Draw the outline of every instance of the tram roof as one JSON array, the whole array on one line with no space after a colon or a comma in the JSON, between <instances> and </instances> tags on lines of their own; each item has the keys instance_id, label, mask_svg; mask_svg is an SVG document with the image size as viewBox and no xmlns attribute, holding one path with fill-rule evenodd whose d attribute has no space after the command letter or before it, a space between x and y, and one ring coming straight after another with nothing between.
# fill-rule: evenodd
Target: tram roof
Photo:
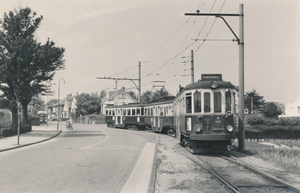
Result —
<instances>
[{"instance_id":1,"label":"tram roof","mask_svg":"<svg viewBox=\"0 0 300 193\"><path fill-rule=\"evenodd\" d=\"M212 81L204 80L199 80L198 82L192 83L186 86L183 90L187 90L200 89L212 89L211 85ZM217 83L217 87L214 89L225 89L223 88L236 89L237 91L237 87L229 82L224 81L220 80L222 81L216 81Z\"/></svg>"},{"instance_id":2,"label":"tram roof","mask_svg":"<svg viewBox=\"0 0 300 193\"><path fill-rule=\"evenodd\" d=\"M138 103L130 104L119 105L113 106L108 106L105 108L129 108L142 107L153 106L162 105L166 104L171 103L174 101L172 100L165 100L167 101L153 102L155 103L142 104Z\"/></svg>"}]
</instances>

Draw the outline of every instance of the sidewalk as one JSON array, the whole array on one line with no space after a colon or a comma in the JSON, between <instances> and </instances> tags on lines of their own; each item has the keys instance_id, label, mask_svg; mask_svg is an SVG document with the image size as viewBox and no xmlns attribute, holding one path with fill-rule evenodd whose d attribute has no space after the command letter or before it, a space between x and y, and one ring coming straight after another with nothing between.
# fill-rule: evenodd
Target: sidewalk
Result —
<instances>
[{"instance_id":1,"label":"sidewalk","mask_svg":"<svg viewBox=\"0 0 300 193\"><path fill-rule=\"evenodd\" d=\"M32 130L33 131L22 134L20 134L19 141L19 145L17 145L18 141L18 136L7 137L3 138L0 139L0 152L1 152L22 147L46 141L55 137L61 133L61 130L57 130L57 126L56 122L51 122L47 124L49 125L42 124L39 126L32 126ZM60 124L60 129L61 129L63 124Z\"/></svg>"}]
</instances>

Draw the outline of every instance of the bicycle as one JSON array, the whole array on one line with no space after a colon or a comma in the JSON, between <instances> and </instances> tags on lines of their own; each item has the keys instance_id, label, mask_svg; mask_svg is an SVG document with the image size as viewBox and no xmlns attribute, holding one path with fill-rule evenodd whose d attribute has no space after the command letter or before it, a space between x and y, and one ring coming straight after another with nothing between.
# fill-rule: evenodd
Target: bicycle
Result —
<instances>
[{"instance_id":1,"label":"bicycle","mask_svg":"<svg viewBox=\"0 0 300 193\"><path fill-rule=\"evenodd\" d=\"M68 121L66 125L66 129L73 130L73 128L72 123Z\"/></svg>"}]
</instances>

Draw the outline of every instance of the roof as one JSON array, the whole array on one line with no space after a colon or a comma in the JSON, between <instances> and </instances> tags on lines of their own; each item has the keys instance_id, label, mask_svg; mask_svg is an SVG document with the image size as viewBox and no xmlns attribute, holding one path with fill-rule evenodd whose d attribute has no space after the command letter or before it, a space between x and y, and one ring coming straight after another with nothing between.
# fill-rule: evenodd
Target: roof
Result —
<instances>
[{"instance_id":1,"label":"roof","mask_svg":"<svg viewBox=\"0 0 300 193\"><path fill-rule=\"evenodd\" d=\"M113 91L109 91L108 94L108 98L104 99L101 103L102 104L107 101L111 101L112 100L119 94L126 94L131 100L136 101L138 100L133 99L128 93L125 89L125 87L121 87L123 88Z\"/></svg>"}]
</instances>

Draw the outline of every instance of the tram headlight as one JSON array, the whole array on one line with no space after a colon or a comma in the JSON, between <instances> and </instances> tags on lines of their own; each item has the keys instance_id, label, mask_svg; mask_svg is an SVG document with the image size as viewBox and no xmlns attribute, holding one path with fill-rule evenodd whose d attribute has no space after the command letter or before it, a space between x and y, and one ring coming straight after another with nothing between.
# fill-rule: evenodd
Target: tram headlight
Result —
<instances>
[{"instance_id":1,"label":"tram headlight","mask_svg":"<svg viewBox=\"0 0 300 193\"><path fill-rule=\"evenodd\" d=\"M214 89L218 87L218 82L216 81L211 81L210 85L212 89Z\"/></svg>"},{"instance_id":2,"label":"tram headlight","mask_svg":"<svg viewBox=\"0 0 300 193\"><path fill-rule=\"evenodd\" d=\"M200 133L202 129L201 125L196 125L194 128L195 131L199 133L199 131Z\"/></svg>"},{"instance_id":3,"label":"tram headlight","mask_svg":"<svg viewBox=\"0 0 300 193\"><path fill-rule=\"evenodd\" d=\"M227 125L226 127L227 131L232 132L233 130L233 126L231 125Z\"/></svg>"}]
</instances>

